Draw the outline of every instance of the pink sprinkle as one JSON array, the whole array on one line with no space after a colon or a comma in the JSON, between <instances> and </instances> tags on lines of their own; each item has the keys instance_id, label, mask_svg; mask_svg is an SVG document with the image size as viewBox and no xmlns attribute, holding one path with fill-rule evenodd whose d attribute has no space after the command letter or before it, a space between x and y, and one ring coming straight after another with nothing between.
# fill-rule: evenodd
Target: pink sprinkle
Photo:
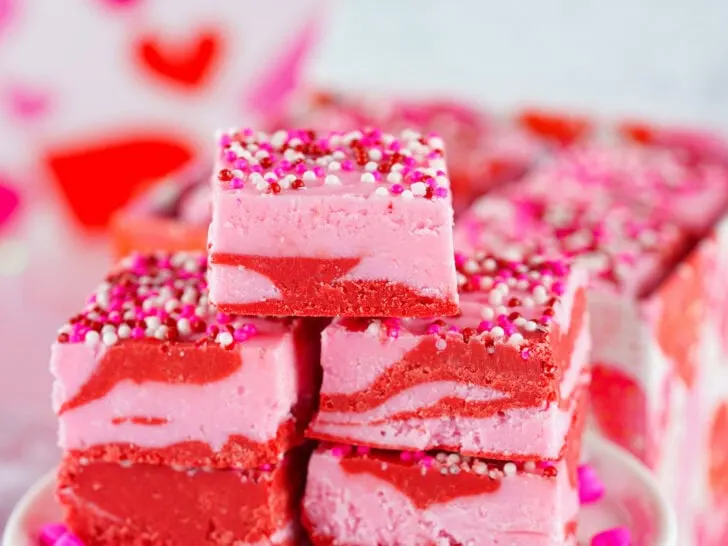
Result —
<instances>
[{"instance_id":1,"label":"pink sprinkle","mask_svg":"<svg viewBox=\"0 0 728 546\"><path fill-rule=\"evenodd\" d=\"M229 315L225 313L219 312L216 317L218 322L221 324L225 324L230 323L232 319Z\"/></svg>"},{"instance_id":2,"label":"pink sprinkle","mask_svg":"<svg viewBox=\"0 0 728 546\"><path fill-rule=\"evenodd\" d=\"M402 451L399 456L401 461L406 462L408 462L412 460L412 455L410 452L406 451Z\"/></svg>"},{"instance_id":3,"label":"pink sprinkle","mask_svg":"<svg viewBox=\"0 0 728 546\"><path fill-rule=\"evenodd\" d=\"M437 324L430 324L427 328L426 333L429 334L439 334L441 330L440 326Z\"/></svg>"},{"instance_id":4,"label":"pink sprinkle","mask_svg":"<svg viewBox=\"0 0 728 546\"><path fill-rule=\"evenodd\" d=\"M249 338L249 334L242 328L237 328L233 333L233 337L235 341L239 342L243 342L245 341Z\"/></svg>"},{"instance_id":5,"label":"pink sprinkle","mask_svg":"<svg viewBox=\"0 0 728 546\"><path fill-rule=\"evenodd\" d=\"M365 455L369 453L370 451L370 447L366 446L357 446L356 448L356 452L361 455Z\"/></svg>"},{"instance_id":6,"label":"pink sprinkle","mask_svg":"<svg viewBox=\"0 0 728 546\"><path fill-rule=\"evenodd\" d=\"M467 256L461 253L456 253L455 256L455 262L456 266L460 267L464 265L464 264L467 260Z\"/></svg>"},{"instance_id":7,"label":"pink sprinkle","mask_svg":"<svg viewBox=\"0 0 728 546\"><path fill-rule=\"evenodd\" d=\"M131 332L131 337L136 340L142 339L144 336L144 330L140 327L134 327Z\"/></svg>"},{"instance_id":8,"label":"pink sprinkle","mask_svg":"<svg viewBox=\"0 0 728 546\"><path fill-rule=\"evenodd\" d=\"M434 463L434 458L430 456L426 456L422 459L421 464L427 469L433 468L432 467Z\"/></svg>"},{"instance_id":9,"label":"pink sprinkle","mask_svg":"<svg viewBox=\"0 0 728 546\"><path fill-rule=\"evenodd\" d=\"M316 166L313 170L315 175L318 177L323 177L325 174L324 168L320 166Z\"/></svg>"},{"instance_id":10,"label":"pink sprinkle","mask_svg":"<svg viewBox=\"0 0 728 546\"><path fill-rule=\"evenodd\" d=\"M61 537L69 532L66 525L58 523L52 523L50 524L46 524L41 527L39 534L39 541L42 546L53 546Z\"/></svg>"},{"instance_id":11,"label":"pink sprinkle","mask_svg":"<svg viewBox=\"0 0 728 546\"><path fill-rule=\"evenodd\" d=\"M240 189L244 187L244 183L242 179L238 177L234 177L230 182L230 187L233 189Z\"/></svg>"},{"instance_id":12,"label":"pink sprinkle","mask_svg":"<svg viewBox=\"0 0 728 546\"><path fill-rule=\"evenodd\" d=\"M229 162L234 162L237 157L236 153L232 150L227 150L225 153L225 159Z\"/></svg>"},{"instance_id":13,"label":"pink sprinkle","mask_svg":"<svg viewBox=\"0 0 728 546\"><path fill-rule=\"evenodd\" d=\"M579 497L581 504L589 504L598 501L604 494L605 488L593 467L587 464L578 466L578 487Z\"/></svg>"},{"instance_id":14,"label":"pink sprinkle","mask_svg":"<svg viewBox=\"0 0 728 546\"><path fill-rule=\"evenodd\" d=\"M631 538L631 534L628 528L624 527L616 527L599 533L592 537L591 542L591 546L631 546L632 542Z\"/></svg>"},{"instance_id":15,"label":"pink sprinkle","mask_svg":"<svg viewBox=\"0 0 728 546\"><path fill-rule=\"evenodd\" d=\"M266 471L267 471L271 470L272 466L271 464L267 463L266 463L261 466L261 470Z\"/></svg>"},{"instance_id":16,"label":"pink sprinkle","mask_svg":"<svg viewBox=\"0 0 728 546\"><path fill-rule=\"evenodd\" d=\"M494 326L493 322L489 320L484 320L479 323L479 324L477 328L479 333L491 331Z\"/></svg>"},{"instance_id":17,"label":"pink sprinkle","mask_svg":"<svg viewBox=\"0 0 728 546\"><path fill-rule=\"evenodd\" d=\"M352 171L354 168L354 163L350 160L346 159L348 160L344 160L341 164L341 167L343 171Z\"/></svg>"},{"instance_id":18,"label":"pink sprinkle","mask_svg":"<svg viewBox=\"0 0 728 546\"><path fill-rule=\"evenodd\" d=\"M393 184L390 188L391 193L397 195L401 194L404 190L404 187L400 184Z\"/></svg>"},{"instance_id":19,"label":"pink sprinkle","mask_svg":"<svg viewBox=\"0 0 728 546\"><path fill-rule=\"evenodd\" d=\"M437 197L443 198L447 196L448 192L447 188L440 186L441 187L437 187L434 191L434 195Z\"/></svg>"},{"instance_id":20,"label":"pink sprinkle","mask_svg":"<svg viewBox=\"0 0 728 546\"><path fill-rule=\"evenodd\" d=\"M559 281L557 281L552 284L552 288L553 292L557 294L559 296L563 295L565 292L565 284Z\"/></svg>"},{"instance_id":21,"label":"pink sprinkle","mask_svg":"<svg viewBox=\"0 0 728 546\"><path fill-rule=\"evenodd\" d=\"M334 446L330 451L333 456L338 457L343 457L344 453L343 447L339 446Z\"/></svg>"},{"instance_id":22,"label":"pink sprinkle","mask_svg":"<svg viewBox=\"0 0 728 546\"><path fill-rule=\"evenodd\" d=\"M248 167L248 161L242 158L240 158L235 161L234 166L237 169L245 171Z\"/></svg>"},{"instance_id":23,"label":"pink sprinkle","mask_svg":"<svg viewBox=\"0 0 728 546\"><path fill-rule=\"evenodd\" d=\"M528 348L521 350L520 355L523 360L527 360L529 358L530 354L530 352Z\"/></svg>"},{"instance_id":24,"label":"pink sprinkle","mask_svg":"<svg viewBox=\"0 0 728 546\"><path fill-rule=\"evenodd\" d=\"M59 538L54 544L53 546L84 546L83 542L79 538L74 535L70 533L66 533Z\"/></svg>"},{"instance_id":25,"label":"pink sprinkle","mask_svg":"<svg viewBox=\"0 0 728 546\"><path fill-rule=\"evenodd\" d=\"M219 142L221 147L225 147L231 144L232 142L232 138L226 133L224 133L220 138Z\"/></svg>"}]
</instances>

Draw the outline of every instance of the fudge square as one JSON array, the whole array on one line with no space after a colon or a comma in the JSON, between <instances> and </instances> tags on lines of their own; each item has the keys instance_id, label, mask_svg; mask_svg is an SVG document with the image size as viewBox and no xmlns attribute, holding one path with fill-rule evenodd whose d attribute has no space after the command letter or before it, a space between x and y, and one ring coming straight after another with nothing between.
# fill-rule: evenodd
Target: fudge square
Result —
<instances>
[{"instance_id":1,"label":"fudge square","mask_svg":"<svg viewBox=\"0 0 728 546\"><path fill-rule=\"evenodd\" d=\"M577 413L581 411L580 400L587 380L590 343L585 291L585 272L561 260L547 260L535 254L516 262L481 252L455 255L461 294L460 316L447 319L337 319L322 333L322 357L323 379L318 413L306 432L309 437L386 449L422 450L439 449L490 458L553 460L560 458Z\"/></svg>"},{"instance_id":2,"label":"fudge square","mask_svg":"<svg viewBox=\"0 0 728 546\"><path fill-rule=\"evenodd\" d=\"M54 376L53 405L60 423L59 445L70 453L108 462L140 462L195 467L250 467L277 462L284 452L303 441L303 432L316 401L319 329L313 321L237 317L218 312L208 302L206 279L206 256L202 253L159 253L133 255L122 261L90 298L84 309L61 328L51 353L51 369Z\"/></svg>"},{"instance_id":3,"label":"fudge square","mask_svg":"<svg viewBox=\"0 0 728 546\"><path fill-rule=\"evenodd\" d=\"M372 129L345 133L331 132L319 135L314 131L281 131L271 134L246 130L222 134L213 190L213 215L209 235L210 274L210 300L223 312L254 315L331 316L388 316L421 317L456 314L458 299L452 248L453 212L441 138L405 130L397 137Z\"/></svg>"},{"instance_id":4,"label":"fudge square","mask_svg":"<svg viewBox=\"0 0 728 546\"><path fill-rule=\"evenodd\" d=\"M110 226L110 233L115 256L120 259L134 252L153 252L158 250L173 251L205 251L207 247L207 233L210 221L211 207L210 203L212 190L210 185L211 167L206 165L196 165L191 169L173 175L156 183L147 191L113 215Z\"/></svg>"},{"instance_id":5,"label":"fudge square","mask_svg":"<svg viewBox=\"0 0 728 546\"><path fill-rule=\"evenodd\" d=\"M262 469L183 469L169 466L139 463L126 465L110 462L92 461L73 455L66 456L61 464L58 479L58 499L65 513L65 521L86 544L103 546L174 545L186 546L215 545L295 546L301 543L299 505L303 491L307 454L297 454L287 456L276 465Z\"/></svg>"},{"instance_id":6,"label":"fudge square","mask_svg":"<svg viewBox=\"0 0 728 546\"><path fill-rule=\"evenodd\" d=\"M576 544L575 530L579 505L576 480L578 449L561 461L545 463L483 460L444 452L391 452L341 446L322 446L312 455L303 503L303 520L314 545L361 546L392 544L452 544L476 546L571 546Z\"/></svg>"}]
</instances>

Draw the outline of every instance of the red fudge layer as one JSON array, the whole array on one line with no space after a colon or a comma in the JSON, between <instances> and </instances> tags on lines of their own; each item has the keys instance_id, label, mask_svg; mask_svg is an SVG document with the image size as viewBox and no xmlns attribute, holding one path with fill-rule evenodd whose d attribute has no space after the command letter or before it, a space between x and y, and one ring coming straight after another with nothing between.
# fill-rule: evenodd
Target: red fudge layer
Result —
<instances>
[{"instance_id":1,"label":"red fudge layer","mask_svg":"<svg viewBox=\"0 0 728 546\"><path fill-rule=\"evenodd\" d=\"M67 524L86 544L115 546L220 545L293 545L300 544L298 506L305 480L306 454L302 452L289 456L272 470L228 470L174 469L168 466L139 464L125 465L102 462L90 462L72 455L65 457L59 471L57 496L64 509Z\"/></svg>"},{"instance_id":2,"label":"red fudge layer","mask_svg":"<svg viewBox=\"0 0 728 546\"><path fill-rule=\"evenodd\" d=\"M303 521L315 545L360 546L387 544L457 545L462 544L532 546L561 546L575 543L576 519L578 508L576 484L569 476L566 462L547 463L492 461L446 453L372 451L344 446L318 448L311 460L303 507Z\"/></svg>"},{"instance_id":3,"label":"red fudge layer","mask_svg":"<svg viewBox=\"0 0 728 546\"><path fill-rule=\"evenodd\" d=\"M216 306L223 312L232 314L315 317L338 316L418 316L439 315L448 316L457 312L457 306L452 300L425 296L403 284L385 281L346 280L342 278L361 261L355 258L325 259L298 257L272 257L231 255L212 253L210 263L231 266L240 266L264 276L270 280L280 292L282 298L246 303L220 303Z\"/></svg>"},{"instance_id":4,"label":"red fudge layer","mask_svg":"<svg viewBox=\"0 0 728 546\"><path fill-rule=\"evenodd\" d=\"M207 301L205 256L199 254L159 253L151 255L136 255L124 261L90 299L86 308L63 327L52 349L51 368L55 377L53 401L60 422L60 447L74 454L111 462L137 462L193 467L246 468L275 463L291 448L303 443L303 432L317 403L320 324L316 321L235 317L216 311Z\"/></svg>"},{"instance_id":5,"label":"red fudge layer","mask_svg":"<svg viewBox=\"0 0 728 546\"><path fill-rule=\"evenodd\" d=\"M556 459L560 458L585 380L590 346L583 272L573 270L563 262L534 258L515 263L481 253L456 256L461 283L461 316L433 321L415 320L338 319L324 331L322 356L323 378L319 412L306 433L311 437L387 449L439 449L496 458Z\"/></svg>"}]
</instances>

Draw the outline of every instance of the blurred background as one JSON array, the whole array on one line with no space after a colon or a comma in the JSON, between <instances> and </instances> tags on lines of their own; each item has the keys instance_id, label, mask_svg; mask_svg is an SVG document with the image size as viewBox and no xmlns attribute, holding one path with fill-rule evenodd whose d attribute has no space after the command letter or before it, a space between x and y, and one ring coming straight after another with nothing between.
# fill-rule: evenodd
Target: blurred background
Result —
<instances>
[{"instance_id":1,"label":"blurred background","mask_svg":"<svg viewBox=\"0 0 728 546\"><path fill-rule=\"evenodd\" d=\"M608 120L626 117L728 130L728 5L722 0L615 0L608 2L569 0L506 2L491 0L273 0L206 0L0 0L0 522L23 489L56 461L54 423L49 401L48 348L58 327L77 309L107 268L111 258L107 230L112 214L146 191L154 181L207 157L215 128L260 121L279 112L297 89L310 86L365 92L464 97L502 116L526 106L555 108Z\"/></svg>"}]
</instances>

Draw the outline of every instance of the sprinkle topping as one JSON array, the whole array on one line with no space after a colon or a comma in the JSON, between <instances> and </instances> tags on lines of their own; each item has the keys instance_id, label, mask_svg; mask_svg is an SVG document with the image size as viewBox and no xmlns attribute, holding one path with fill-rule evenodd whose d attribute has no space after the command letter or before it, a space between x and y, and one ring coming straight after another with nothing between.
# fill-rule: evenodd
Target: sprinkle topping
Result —
<instances>
[{"instance_id":1,"label":"sprinkle topping","mask_svg":"<svg viewBox=\"0 0 728 546\"><path fill-rule=\"evenodd\" d=\"M457 253L455 259L462 311L458 317L439 318L434 320L388 318L384 319L338 319L338 324L352 331L360 331L383 338L397 339L404 328L419 334L428 334L436 337L437 350L446 350L449 338L459 335L466 344L472 340L486 344L489 352L494 352L497 346L504 345L521 348L534 334L547 331L563 310L562 302L572 281L572 268L566 259L546 259L537 253L522 259L511 260L484 252L474 252L469 254ZM523 349L520 356L524 359L529 359L529 349Z\"/></svg>"},{"instance_id":2,"label":"sprinkle topping","mask_svg":"<svg viewBox=\"0 0 728 546\"><path fill-rule=\"evenodd\" d=\"M353 446L345 444L327 445L328 452L339 459L351 456L366 457L373 457L381 460L383 465L394 462L400 465L410 465L419 467L423 475L429 472L434 472L446 476L464 473L496 479L502 479L525 473L541 475L547 477L555 477L559 473L553 463L547 462L519 461L497 461L462 455L456 453L440 451L394 451L375 449L363 446Z\"/></svg>"},{"instance_id":3,"label":"sprinkle topping","mask_svg":"<svg viewBox=\"0 0 728 546\"><path fill-rule=\"evenodd\" d=\"M449 180L446 172L442 140L434 134L426 136L411 130L404 130L397 136L384 133L380 130L367 128L348 132L336 131L320 134L313 130L281 130L271 134L246 129L224 133L219 138L220 153L216 177L225 189L246 189L272 195L303 191L315 187L362 186L371 188L371 193L398 196L408 199L416 196L428 199L448 197L449 193ZM411 185L418 183L416 194Z\"/></svg>"},{"instance_id":4,"label":"sprinkle topping","mask_svg":"<svg viewBox=\"0 0 728 546\"><path fill-rule=\"evenodd\" d=\"M520 195L486 196L477 201L460 222L458 229L468 238L469 244L483 248L507 248L515 259L535 253L550 257L563 257L576 261L590 272L593 277L620 287L624 286L633 270L647 257L657 260L666 260L680 250L685 241L685 234L676 224L655 213L616 203L592 202L582 199L563 199L534 196L527 185L521 188Z\"/></svg>"},{"instance_id":5,"label":"sprinkle topping","mask_svg":"<svg viewBox=\"0 0 728 546\"><path fill-rule=\"evenodd\" d=\"M216 343L228 350L257 334L257 326L246 319L217 312L209 303L206 278L207 262L205 254L180 252L176 253L158 252L153 254L135 254L123 260L115 271L111 273L91 297L81 313L73 317L60 330L57 337L58 343L81 343L110 346L125 340L155 339L162 341L193 341L197 343Z\"/></svg>"}]
</instances>

